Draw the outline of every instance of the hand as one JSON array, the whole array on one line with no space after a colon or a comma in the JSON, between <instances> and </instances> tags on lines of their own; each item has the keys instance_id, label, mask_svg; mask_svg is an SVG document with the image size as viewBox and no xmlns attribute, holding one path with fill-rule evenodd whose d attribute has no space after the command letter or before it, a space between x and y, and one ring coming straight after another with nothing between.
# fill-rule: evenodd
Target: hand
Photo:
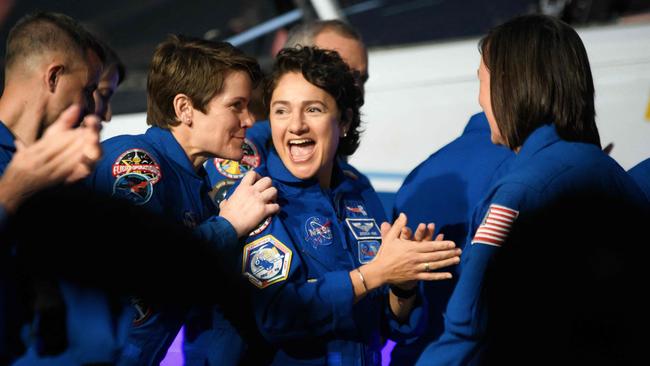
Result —
<instances>
[{"instance_id":1,"label":"hand","mask_svg":"<svg viewBox=\"0 0 650 366\"><path fill-rule=\"evenodd\" d=\"M220 205L220 216L228 220L235 229L239 238L246 236L267 217L279 212L279 205L275 201L277 194L277 189L273 187L271 179L267 177L262 178L256 172L252 171L244 176L239 185L228 199L223 200Z\"/></svg>"},{"instance_id":2,"label":"hand","mask_svg":"<svg viewBox=\"0 0 650 366\"><path fill-rule=\"evenodd\" d=\"M452 278L450 272L430 272L437 269L447 267L459 263L460 249L456 249L453 241L434 241L428 240L434 231L428 229L423 233L418 234L423 240L419 242L401 239L402 230L405 226L407 221L406 215L401 214L392 226L386 222L381 225L382 239L382 244L378 253L374 260L368 264L361 267L369 282L368 288L376 288L386 283L399 285L408 281L421 280L439 280Z\"/></svg>"},{"instance_id":3,"label":"hand","mask_svg":"<svg viewBox=\"0 0 650 366\"><path fill-rule=\"evenodd\" d=\"M417 242L428 241L432 241L435 230L435 224L431 223L427 224L421 223L417 226L414 236L411 229L407 226L403 227L400 233L400 239L408 240L412 240ZM394 285L405 290L409 290L413 288L417 285L417 281L408 281L401 283L397 283ZM440 233L436 238L435 241L442 241L444 238L444 234Z\"/></svg>"},{"instance_id":4,"label":"hand","mask_svg":"<svg viewBox=\"0 0 650 366\"><path fill-rule=\"evenodd\" d=\"M80 111L79 106L73 105L64 111L54 123L48 128L40 139L30 146L26 146L18 140L15 142L17 150L0 181L0 201L8 211L14 211L24 199L41 190L62 183L71 183L83 178L90 174L101 155L101 147L99 141L100 122L96 116L85 116L83 127L75 128Z\"/></svg>"}]
</instances>

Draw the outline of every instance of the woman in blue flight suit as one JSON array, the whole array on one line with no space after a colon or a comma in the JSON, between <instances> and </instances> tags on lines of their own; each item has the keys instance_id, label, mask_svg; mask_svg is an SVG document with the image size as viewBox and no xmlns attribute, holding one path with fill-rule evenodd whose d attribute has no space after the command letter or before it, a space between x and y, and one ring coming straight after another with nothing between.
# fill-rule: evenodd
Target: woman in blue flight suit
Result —
<instances>
[{"instance_id":1,"label":"woman in blue flight suit","mask_svg":"<svg viewBox=\"0 0 650 366\"><path fill-rule=\"evenodd\" d=\"M240 264L242 273L249 283L251 301L257 325L265 339L273 345L275 352L273 364L282 365L312 364L333 365L380 365L382 337L414 336L425 315L420 310L420 299L415 290L416 280L448 279L450 274L429 271L457 263L459 252L452 242L431 241L432 228L420 230L414 243L397 238L406 221L403 215L392 225L378 226L384 219L383 209L375 193L359 182L355 175L343 170L336 157L352 154L358 145L360 118L361 94L348 67L335 52L306 47L281 51L265 87L264 100L269 109L274 148L270 151L266 164L255 170L261 175L271 177L278 191L279 214L265 220L249 236L244 247Z\"/></svg>"},{"instance_id":2,"label":"woman in blue flight suit","mask_svg":"<svg viewBox=\"0 0 650 366\"><path fill-rule=\"evenodd\" d=\"M488 309L490 270L495 266L497 253L510 250L509 234L519 227L520 223L549 206L587 192L595 197L606 197L635 204L643 200L641 193L621 167L601 150L599 134L595 122L593 82L586 51L577 33L567 24L548 16L531 15L516 18L494 29L480 42L481 60L478 73L480 84L479 101L489 121L493 143L505 145L517 153L509 171L494 184L474 211L470 234L462 257L459 281L448 304L443 335L425 350L418 361L418 365L458 365L481 364L489 348L489 331L498 328L500 324L489 324ZM526 355L534 358L522 362L538 362L544 352ZM546 352L552 352L554 346L550 340ZM511 341L523 335L511 334ZM511 354L520 351L509 347ZM531 320L537 314L529 313Z\"/></svg>"},{"instance_id":3,"label":"woman in blue flight suit","mask_svg":"<svg viewBox=\"0 0 650 366\"><path fill-rule=\"evenodd\" d=\"M151 126L144 135L114 137L103 143L104 156L87 183L94 189L131 202L194 229L199 236L209 242L221 253L238 249L238 238L247 233L264 217L278 209L276 204L265 204L273 199L275 190L268 179L258 181L252 173L243 179L242 193L236 194L254 205L246 207L246 202L233 200L222 206L220 212L208 196L209 185L203 163L212 156L234 159L241 159L245 129L252 124L248 106L252 87L260 77L259 67L256 61L229 44L212 42L188 37L172 36L158 46L154 54L148 78L148 108L147 121ZM155 306L139 299L133 299L133 307L136 315L118 364L151 365L160 362L186 318L187 307L174 304ZM127 227L122 228L122 238L140 237L139 229ZM201 342L193 345L197 348L214 346Z\"/></svg>"}]
</instances>

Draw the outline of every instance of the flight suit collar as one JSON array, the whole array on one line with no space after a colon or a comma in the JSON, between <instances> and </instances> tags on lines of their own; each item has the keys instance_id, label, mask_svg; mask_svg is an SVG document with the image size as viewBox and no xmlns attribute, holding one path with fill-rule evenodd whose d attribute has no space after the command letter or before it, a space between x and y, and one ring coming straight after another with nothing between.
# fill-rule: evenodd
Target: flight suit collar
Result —
<instances>
[{"instance_id":1,"label":"flight suit collar","mask_svg":"<svg viewBox=\"0 0 650 366\"><path fill-rule=\"evenodd\" d=\"M520 162L525 161L529 159L538 152L555 143L561 140L553 124L545 124L533 131L529 137L525 141L517 155L516 160Z\"/></svg>"},{"instance_id":2,"label":"flight suit collar","mask_svg":"<svg viewBox=\"0 0 650 366\"><path fill-rule=\"evenodd\" d=\"M476 114L471 117L466 126L463 132L463 134L474 132L474 131L479 132L490 132L490 128L485 113L481 112Z\"/></svg>"},{"instance_id":3,"label":"flight suit collar","mask_svg":"<svg viewBox=\"0 0 650 366\"><path fill-rule=\"evenodd\" d=\"M164 152L167 157L180 167L187 172L201 177L206 176L201 172L205 170L201 167L197 173L194 168L190 160L185 152L173 135L170 130L165 129L153 126L146 131L146 136L150 138L153 143L162 151Z\"/></svg>"}]
</instances>

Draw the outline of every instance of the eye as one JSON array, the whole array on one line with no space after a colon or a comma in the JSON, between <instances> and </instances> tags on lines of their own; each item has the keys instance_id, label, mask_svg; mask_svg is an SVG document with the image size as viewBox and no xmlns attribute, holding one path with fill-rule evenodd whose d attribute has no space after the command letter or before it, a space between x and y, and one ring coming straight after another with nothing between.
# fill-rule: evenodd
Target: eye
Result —
<instances>
[{"instance_id":1,"label":"eye","mask_svg":"<svg viewBox=\"0 0 650 366\"><path fill-rule=\"evenodd\" d=\"M274 108L272 112L275 115L284 115L288 113L286 109L281 107L279 108Z\"/></svg>"},{"instance_id":2,"label":"eye","mask_svg":"<svg viewBox=\"0 0 650 366\"><path fill-rule=\"evenodd\" d=\"M232 104L231 104L230 108L237 112L241 111L244 107L244 103L242 101L238 101Z\"/></svg>"},{"instance_id":3,"label":"eye","mask_svg":"<svg viewBox=\"0 0 650 366\"><path fill-rule=\"evenodd\" d=\"M321 108L317 106L309 106L306 108L306 112L309 113L321 113L323 112L322 108Z\"/></svg>"}]
</instances>

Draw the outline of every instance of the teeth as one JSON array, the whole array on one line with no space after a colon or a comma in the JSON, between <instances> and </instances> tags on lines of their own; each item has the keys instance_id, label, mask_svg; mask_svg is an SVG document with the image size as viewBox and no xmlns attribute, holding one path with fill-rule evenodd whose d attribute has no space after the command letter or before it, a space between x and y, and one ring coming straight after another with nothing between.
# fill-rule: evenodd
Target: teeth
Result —
<instances>
[{"instance_id":1,"label":"teeth","mask_svg":"<svg viewBox=\"0 0 650 366\"><path fill-rule=\"evenodd\" d=\"M308 143L313 141L310 139L299 139L297 140L290 140L289 142L290 146L291 144L296 145Z\"/></svg>"}]
</instances>

